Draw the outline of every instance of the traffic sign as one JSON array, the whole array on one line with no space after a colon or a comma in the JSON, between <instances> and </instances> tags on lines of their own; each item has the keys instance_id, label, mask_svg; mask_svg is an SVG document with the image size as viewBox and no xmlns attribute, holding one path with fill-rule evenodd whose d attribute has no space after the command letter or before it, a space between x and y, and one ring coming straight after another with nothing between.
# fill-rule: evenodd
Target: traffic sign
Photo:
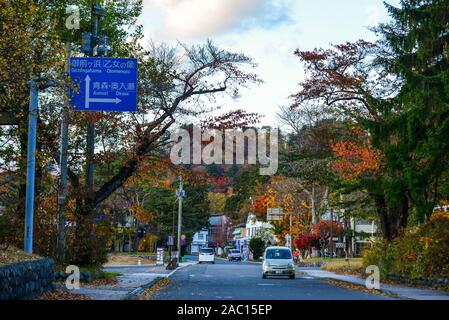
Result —
<instances>
[{"instance_id":1,"label":"traffic sign","mask_svg":"<svg viewBox=\"0 0 449 320\"><path fill-rule=\"evenodd\" d=\"M70 59L70 76L73 83L73 87L69 93L74 110L87 111L104 111L127 112L135 112L137 108L137 59L131 58L105 58L93 57L85 58L78 57Z\"/></svg>"},{"instance_id":2,"label":"traffic sign","mask_svg":"<svg viewBox=\"0 0 449 320\"><path fill-rule=\"evenodd\" d=\"M177 189L176 192L176 196L179 198L185 198L186 194L185 190L181 189L183 190Z\"/></svg>"},{"instance_id":3,"label":"traffic sign","mask_svg":"<svg viewBox=\"0 0 449 320\"><path fill-rule=\"evenodd\" d=\"M283 209L281 208L267 208L267 221L279 221L283 219L284 217Z\"/></svg>"}]
</instances>

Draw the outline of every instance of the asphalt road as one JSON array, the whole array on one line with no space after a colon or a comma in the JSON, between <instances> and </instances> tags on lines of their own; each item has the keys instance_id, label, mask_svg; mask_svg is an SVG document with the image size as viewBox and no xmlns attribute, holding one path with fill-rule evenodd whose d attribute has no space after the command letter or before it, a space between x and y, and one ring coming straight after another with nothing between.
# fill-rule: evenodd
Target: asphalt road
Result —
<instances>
[{"instance_id":1,"label":"asphalt road","mask_svg":"<svg viewBox=\"0 0 449 320\"><path fill-rule=\"evenodd\" d=\"M154 295L152 299L169 300L364 300L389 299L386 297L332 285L325 281L298 274L294 280L286 278L275 278L261 279L261 265L257 264L241 262L230 262L216 259L216 264L196 264L178 271L171 278L170 284Z\"/></svg>"}]
</instances>

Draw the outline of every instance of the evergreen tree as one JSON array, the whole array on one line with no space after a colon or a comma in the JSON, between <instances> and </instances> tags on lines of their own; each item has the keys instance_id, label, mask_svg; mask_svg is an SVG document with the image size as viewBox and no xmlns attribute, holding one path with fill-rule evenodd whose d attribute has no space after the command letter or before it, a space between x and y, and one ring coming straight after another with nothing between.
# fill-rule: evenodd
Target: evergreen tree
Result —
<instances>
[{"instance_id":1,"label":"evergreen tree","mask_svg":"<svg viewBox=\"0 0 449 320\"><path fill-rule=\"evenodd\" d=\"M403 81L397 100L398 111L389 113L384 124L378 126L376 131L379 137L393 142L387 150L392 167L400 169L405 175L409 198L414 208L416 221L421 222L430 215L438 201L448 196L449 138L449 0L402 0L400 9L386 4L393 21L382 25L376 30L382 35L384 43L392 53L393 59L384 59L383 64Z\"/></svg>"}]
</instances>

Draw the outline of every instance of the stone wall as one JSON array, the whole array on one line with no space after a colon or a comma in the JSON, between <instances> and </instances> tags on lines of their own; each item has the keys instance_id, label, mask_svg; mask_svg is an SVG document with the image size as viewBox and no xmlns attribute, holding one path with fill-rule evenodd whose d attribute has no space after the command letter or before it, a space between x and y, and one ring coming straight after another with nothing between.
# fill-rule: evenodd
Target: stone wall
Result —
<instances>
[{"instance_id":1,"label":"stone wall","mask_svg":"<svg viewBox=\"0 0 449 320\"><path fill-rule=\"evenodd\" d=\"M41 259L37 260L33 260L2 266L0 266L0 300L27 300L32 299L44 293L53 289L54 271L54 261L51 259Z\"/></svg>"}]
</instances>

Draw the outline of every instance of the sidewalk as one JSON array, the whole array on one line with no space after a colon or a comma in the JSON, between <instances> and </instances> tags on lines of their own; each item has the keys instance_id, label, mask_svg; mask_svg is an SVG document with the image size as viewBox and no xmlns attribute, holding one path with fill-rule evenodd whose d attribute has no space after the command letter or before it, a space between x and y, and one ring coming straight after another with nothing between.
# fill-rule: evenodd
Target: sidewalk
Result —
<instances>
[{"instance_id":1,"label":"sidewalk","mask_svg":"<svg viewBox=\"0 0 449 320\"><path fill-rule=\"evenodd\" d=\"M382 284L381 282L380 290L388 294L397 295L402 299L421 300L449 300L449 292L438 290L416 288L399 285ZM322 279L325 278L337 280L359 285L365 286L365 279L350 275L342 275L322 270L318 268L300 268L302 267L296 269L311 277Z\"/></svg>"},{"instance_id":2,"label":"sidewalk","mask_svg":"<svg viewBox=\"0 0 449 320\"><path fill-rule=\"evenodd\" d=\"M161 277L165 278L169 277L177 271L193 264L193 262L180 263L180 266L174 270L166 270L165 266L147 265L109 266L105 266L103 269L110 272L118 272L122 274L122 276L117 277L118 283L114 285L98 286L90 286L85 284L81 284L81 288L72 292L73 293L86 295L95 300L123 300L132 292L153 282L157 278Z\"/></svg>"}]
</instances>

